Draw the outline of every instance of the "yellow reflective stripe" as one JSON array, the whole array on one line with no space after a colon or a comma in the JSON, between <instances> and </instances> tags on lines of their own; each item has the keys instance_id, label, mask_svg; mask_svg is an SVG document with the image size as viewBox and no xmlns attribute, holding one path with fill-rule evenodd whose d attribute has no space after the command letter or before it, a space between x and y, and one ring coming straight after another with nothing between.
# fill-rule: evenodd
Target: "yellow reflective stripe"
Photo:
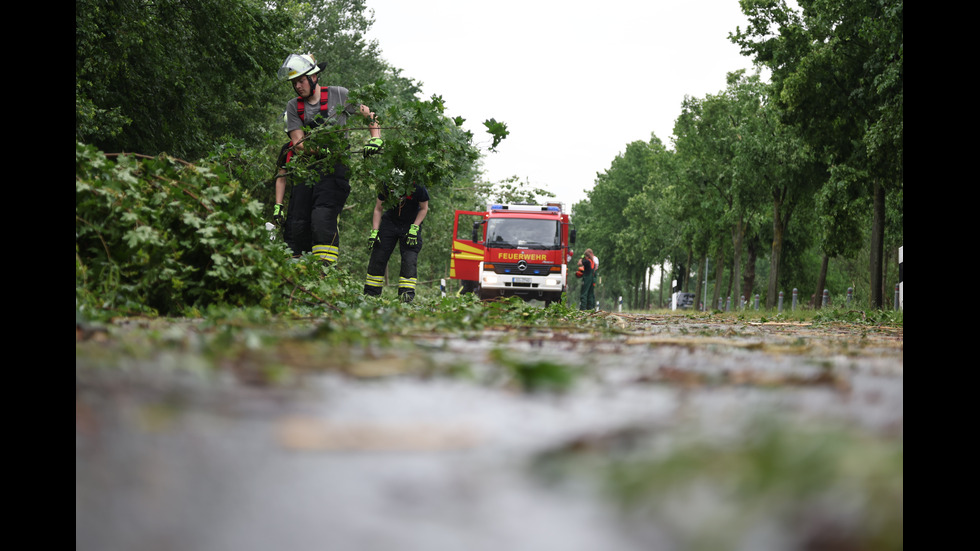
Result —
<instances>
[{"instance_id":1,"label":"yellow reflective stripe","mask_svg":"<svg viewBox=\"0 0 980 551\"><path fill-rule=\"evenodd\" d=\"M455 252L451 255L453 259L468 260L477 260L475 261L483 260L484 258L483 254L472 254Z\"/></svg>"},{"instance_id":2,"label":"yellow reflective stripe","mask_svg":"<svg viewBox=\"0 0 980 551\"><path fill-rule=\"evenodd\" d=\"M483 249L467 243L458 240L454 240L453 245L454 250L459 250L465 253L477 254L482 258L483 253Z\"/></svg>"},{"instance_id":3,"label":"yellow reflective stripe","mask_svg":"<svg viewBox=\"0 0 980 551\"><path fill-rule=\"evenodd\" d=\"M313 245L312 250L313 254L321 259L321 260L336 261L339 255L339 247L331 245Z\"/></svg>"},{"instance_id":4,"label":"yellow reflective stripe","mask_svg":"<svg viewBox=\"0 0 980 551\"><path fill-rule=\"evenodd\" d=\"M377 276L367 275L365 282L366 285L374 287L383 287L383 276Z\"/></svg>"},{"instance_id":5,"label":"yellow reflective stripe","mask_svg":"<svg viewBox=\"0 0 980 551\"><path fill-rule=\"evenodd\" d=\"M417 278L400 278L399 284L399 288L408 288L415 289L417 282Z\"/></svg>"}]
</instances>

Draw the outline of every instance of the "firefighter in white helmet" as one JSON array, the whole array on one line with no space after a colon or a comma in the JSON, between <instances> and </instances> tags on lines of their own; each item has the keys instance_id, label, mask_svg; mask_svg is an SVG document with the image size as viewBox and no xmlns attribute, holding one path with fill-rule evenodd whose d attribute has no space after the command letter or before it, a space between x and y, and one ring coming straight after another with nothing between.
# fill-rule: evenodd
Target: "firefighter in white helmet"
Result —
<instances>
[{"instance_id":1,"label":"firefighter in white helmet","mask_svg":"<svg viewBox=\"0 0 980 551\"><path fill-rule=\"evenodd\" d=\"M317 82L325 64L317 64L311 54L291 54L284 61L278 72L279 80L289 81L297 96L287 103L285 115L285 129L290 139L294 153L327 159L327 153L304 143L308 131L321 126L344 125L350 115L358 114L366 119L371 138L364 148L365 157L380 152L383 143L375 116L367 106L348 103L348 89L338 86L324 86ZM343 209L350 191L348 169L339 159L334 162L312 166L315 179L311 185L293 185L283 237L296 257L310 251L328 266L337 262L339 251L338 218Z\"/></svg>"}]
</instances>

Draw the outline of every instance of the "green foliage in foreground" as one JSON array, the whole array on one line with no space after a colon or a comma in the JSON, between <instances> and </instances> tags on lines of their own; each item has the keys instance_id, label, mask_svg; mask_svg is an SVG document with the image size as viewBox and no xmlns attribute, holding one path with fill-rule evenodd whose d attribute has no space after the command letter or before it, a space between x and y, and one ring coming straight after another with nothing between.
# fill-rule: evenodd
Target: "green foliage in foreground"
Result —
<instances>
[{"instance_id":1,"label":"green foliage in foreground","mask_svg":"<svg viewBox=\"0 0 980 551\"><path fill-rule=\"evenodd\" d=\"M542 339L541 335L561 330L602 334L616 329L609 316L567 308L557 303L546 308L514 298L482 303L472 294L442 297L420 296L412 303L404 303L395 298L363 296L348 274L333 270L302 290L303 298L279 316L263 308L213 305L194 318L128 317L105 323L76 314L76 367L99 370L138 365L152 366L151 371L175 369L206 382L220 373L232 373L248 385L287 387L311 372L340 371L359 378L398 374L463 376L492 386L507 386L519 391L552 393L568 391L581 373L577 367L538 358L510 355L500 350L490 350L488 365L459 360L451 354L448 363L438 353L447 338L463 341L493 333L504 341L514 338Z\"/></svg>"},{"instance_id":2,"label":"green foliage in foreground","mask_svg":"<svg viewBox=\"0 0 980 551\"><path fill-rule=\"evenodd\" d=\"M81 143L76 144L76 311L83 320L103 320L115 316L181 316L198 317L241 308L258 309L269 315L313 317L344 312L344 323L350 326L390 299L370 302L362 295L363 280L341 270L325 268L311 256L294 263L285 245L271 239L264 225L263 207L219 165L192 165L168 157L110 156ZM522 304L497 304L486 308L471 300L460 299L435 306L441 312L458 311L458 315L435 318L400 318L400 326L422 328L450 324L479 324L484 316L519 307L521 323L530 323L543 314Z\"/></svg>"},{"instance_id":3,"label":"green foliage in foreground","mask_svg":"<svg viewBox=\"0 0 980 551\"><path fill-rule=\"evenodd\" d=\"M152 158L124 155L112 158L88 145L76 144L76 312L84 319L95 320L118 316L200 316L202 312L226 308L259 308L271 314L315 315L328 310L338 311L343 303L358 299L352 290L361 288L334 270L325 269L311 257L294 263L285 245L271 239L263 217L263 205L257 201L219 165L191 165L166 156Z\"/></svg>"},{"instance_id":4,"label":"green foliage in foreground","mask_svg":"<svg viewBox=\"0 0 980 551\"><path fill-rule=\"evenodd\" d=\"M904 310L865 310L826 308L820 310L805 309L777 311L773 310L745 310L733 312L726 312L719 310L714 310L710 312L691 312L687 311L676 314L690 319L727 321L735 321L765 323L792 322L820 324L842 323L858 325L892 327L904 327Z\"/></svg>"},{"instance_id":5,"label":"green foliage in foreground","mask_svg":"<svg viewBox=\"0 0 980 551\"><path fill-rule=\"evenodd\" d=\"M780 412L778 416L753 418L738 435L720 439L693 431L681 436L629 431L590 445L557 450L543 456L534 469L551 484L572 484L581 489L583 479L589 479L625 513L627 520L659 531L679 548L721 550L755 548L900 550L903 546L904 449L902 439L870 435L855 428L820 422L792 423Z\"/></svg>"},{"instance_id":6,"label":"green foliage in foreground","mask_svg":"<svg viewBox=\"0 0 980 551\"><path fill-rule=\"evenodd\" d=\"M114 161L92 147L76 143L76 308L93 316L106 312L174 315L219 302L241 305L262 304L273 309L277 306L268 293L284 276L286 252L271 244L261 219L262 205L250 198L234 180L227 179L221 168L187 165L165 156L141 159L134 156L119 156Z\"/></svg>"}]
</instances>

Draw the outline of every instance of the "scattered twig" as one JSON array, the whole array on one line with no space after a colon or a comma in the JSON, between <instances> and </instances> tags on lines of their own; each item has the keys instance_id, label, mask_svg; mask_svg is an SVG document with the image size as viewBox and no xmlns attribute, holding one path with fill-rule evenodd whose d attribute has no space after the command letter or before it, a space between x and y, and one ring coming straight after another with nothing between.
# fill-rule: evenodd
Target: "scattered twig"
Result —
<instances>
[{"instance_id":1,"label":"scattered twig","mask_svg":"<svg viewBox=\"0 0 980 551\"><path fill-rule=\"evenodd\" d=\"M289 277L284 278L286 282L294 287L294 291L298 290L311 297L315 300L317 304L321 304L336 312L341 312L341 309L334 305L322 299L304 287L294 282ZM293 296L291 293L291 300Z\"/></svg>"}]
</instances>

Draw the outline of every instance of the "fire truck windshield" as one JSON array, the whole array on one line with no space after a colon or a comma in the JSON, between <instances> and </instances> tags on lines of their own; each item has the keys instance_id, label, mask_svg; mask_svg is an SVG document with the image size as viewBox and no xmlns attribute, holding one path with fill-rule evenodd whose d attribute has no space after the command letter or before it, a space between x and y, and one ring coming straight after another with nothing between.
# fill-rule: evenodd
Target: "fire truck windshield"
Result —
<instances>
[{"instance_id":1,"label":"fire truck windshield","mask_svg":"<svg viewBox=\"0 0 980 551\"><path fill-rule=\"evenodd\" d=\"M560 223L555 220L546 220L511 218L497 218L488 221L487 232L487 246L501 248L556 249L561 248Z\"/></svg>"}]
</instances>

